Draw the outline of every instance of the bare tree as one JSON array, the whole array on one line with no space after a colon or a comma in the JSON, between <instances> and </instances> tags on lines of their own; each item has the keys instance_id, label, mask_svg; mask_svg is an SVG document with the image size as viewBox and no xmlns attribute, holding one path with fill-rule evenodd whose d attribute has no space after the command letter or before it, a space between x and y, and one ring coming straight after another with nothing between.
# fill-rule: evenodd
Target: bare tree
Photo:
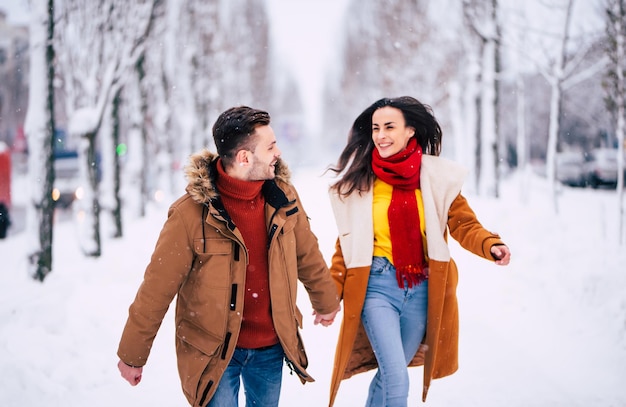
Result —
<instances>
[{"instance_id":1,"label":"bare tree","mask_svg":"<svg viewBox=\"0 0 626 407\"><path fill-rule=\"evenodd\" d=\"M478 149L480 137L480 120L479 116L481 100L481 66L480 47L476 45L476 35L461 35L460 43L463 49L456 57L464 62L458 65L458 71L449 86L453 130L455 135L455 156L456 160L470 170L470 178L468 186L475 194L479 189L480 161L480 153ZM463 18L464 24L468 23L467 19Z\"/></svg>"},{"instance_id":2,"label":"bare tree","mask_svg":"<svg viewBox=\"0 0 626 407\"><path fill-rule=\"evenodd\" d=\"M608 39L607 54L610 61L610 69L608 73L609 84L607 88L607 102L609 109L613 111L616 119L617 153L618 170L617 185L618 215L619 227L619 243L624 244L624 152L626 147L625 138L626 126L625 122L626 108L626 88L624 83L625 57L626 21L626 5L624 0L608 0L606 4L607 25L606 27Z\"/></svg>"},{"instance_id":3,"label":"bare tree","mask_svg":"<svg viewBox=\"0 0 626 407\"><path fill-rule=\"evenodd\" d=\"M82 251L87 255L97 257L101 255L100 218L100 199L98 195L98 154L116 154L109 148L99 151L97 143L104 115L116 96L119 89L123 85L125 76L143 54L146 39L152 26L155 6L159 0L147 0L130 4L119 0L108 0L98 3L97 8L75 0L66 0L64 4L62 63L64 67L68 112L70 118L69 129L70 137L80 140L79 149L81 160L81 177L84 181L85 191L84 199L79 202L82 221L80 227ZM112 168L102 173L114 177L115 170ZM100 137L111 137L108 133ZM115 162L111 158L106 162Z\"/></svg>"},{"instance_id":4,"label":"bare tree","mask_svg":"<svg viewBox=\"0 0 626 407\"><path fill-rule=\"evenodd\" d=\"M8 145L16 141L18 129L22 126L27 109L28 97L28 81L23 77L28 71L28 31L27 26L11 27L0 22L4 27L0 29L0 35L8 46L0 50L0 117L0 141L6 141Z\"/></svg>"},{"instance_id":5,"label":"bare tree","mask_svg":"<svg viewBox=\"0 0 626 407\"><path fill-rule=\"evenodd\" d=\"M348 6L343 26L343 37L340 41L341 47L336 66L326 86L326 100L325 122L332 124L327 127L342 129L339 133L330 133L326 135L329 147L342 141L339 136L346 136L352 119L368 105L381 98L410 95L431 106L438 116L446 117L448 112L448 88L446 84L456 73L450 57L455 52L441 52L441 50L457 50L458 46L444 35L439 35L437 24L432 21L430 3L423 0L382 2L374 0L352 0ZM442 120L442 126L449 129L448 120Z\"/></svg>"},{"instance_id":6,"label":"bare tree","mask_svg":"<svg viewBox=\"0 0 626 407\"><path fill-rule=\"evenodd\" d=\"M478 193L492 195L497 197L499 193L499 166L500 160L499 156L498 117L498 78L500 70L500 58L501 30L498 18L498 0L492 0L487 2L472 0L463 0L463 10L466 24L479 40L480 58L480 88L478 105L479 145L479 156Z\"/></svg>"},{"instance_id":7,"label":"bare tree","mask_svg":"<svg viewBox=\"0 0 626 407\"><path fill-rule=\"evenodd\" d=\"M553 193L553 200L555 211L558 211L558 203L556 193L556 157L561 110L563 83L565 79L565 68L567 60L567 52L570 22L571 24L572 9L574 0L568 0L566 8L563 29L561 37L561 43L551 70L542 72L550 85L551 90L550 109L550 115L546 164L546 170L547 178Z\"/></svg>"},{"instance_id":8,"label":"bare tree","mask_svg":"<svg viewBox=\"0 0 626 407\"><path fill-rule=\"evenodd\" d=\"M178 136L174 151L175 161L181 164L185 162L190 154L199 147L193 141L199 138L199 120L194 99L194 79L198 79L203 82L201 77L193 68L193 62L201 52L196 47L201 46L209 46L207 42L203 42L193 35L203 28L212 32L217 32L214 18L204 20L204 24L199 27L193 24L191 9L197 1L167 0L166 13L167 28L165 34L165 49L164 72L169 91L167 95L172 113L171 131ZM211 1L206 4L214 5L215 1ZM206 57L213 55L209 52ZM204 88L201 83L197 86ZM209 72L203 73L210 76Z\"/></svg>"},{"instance_id":9,"label":"bare tree","mask_svg":"<svg viewBox=\"0 0 626 407\"><path fill-rule=\"evenodd\" d=\"M145 85L145 60L142 56L137 61L133 69L133 80L129 80L124 89L126 102L128 125L127 133L128 149L128 163L124 174L127 187L125 195L127 199L127 207L132 215L141 217L145 216L148 199L148 191L147 180L150 173L148 155L150 146L148 144L146 122L147 100Z\"/></svg>"},{"instance_id":10,"label":"bare tree","mask_svg":"<svg viewBox=\"0 0 626 407\"><path fill-rule=\"evenodd\" d=\"M556 184L556 156L559 146L559 141L558 137L561 125L562 115L563 93L568 89L588 79L599 72L608 63L605 58L599 60L590 66L581 68L581 64L592 50L595 44L588 36L575 42L571 32L571 27L573 16L574 0L566 0L564 5L560 6L553 1L549 6L553 11L551 16L557 16L560 10L562 18L558 25L559 31L555 36L557 45L552 49L546 48L544 57L546 61L539 61L528 49L527 57L535 63L535 67L550 85L550 111L548 133L548 139L546 151L546 175L551 192L554 210L558 213L558 200ZM543 34L544 39L549 34ZM551 42L544 41L544 45ZM529 44L530 48L534 44Z\"/></svg>"},{"instance_id":11,"label":"bare tree","mask_svg":"<svg viewBox=\"0 0 626 407\"><path fill-rule=\"evenodd\" d=\"M528 187L531 169L529 163L529 144L527 127L526 122L526 112L527 108L526 100L527 96L525 78L525 73L523 68L526 64L522 63L524 59L518 51L513 54L517 60L515 64L517 68L515 74L516 113L516 157L517 169L520 174L520 183L519 187L520 196L520 200L525 203L528 201ZM519 30L517 35L521 44L525 41L523 38L524 34Z\"/></svg>"},{"instance_id":12,"label":"bare tree","mask_svg":"<svg viewBox=\"0 0 626 407\"><path fill-rule=\"evenodd\" d=\"M119 191L119 175L120 171L118 155L115 154L119 141L119 112L121 88L118 87L112 94L112 98L111 102L106 104L99 131L100 135L100 150L103 152L100 157L100 168L104 169L101 173L98 186L100 193L100 202L101 212L103 216L103 228L108 227L108 233L114 237L119 237L123 236L123 232L121 202Z\"/></svg>"},{"instance_id":13,"label":"bare tree","mask_svg":"<svg viewBox=\"0 0 626 407\"><path fill-rule=\"evenodd\" d=\"M206 63L215 62L223 69L208 69L210 76L217 79L217 84L204 83L205 97L196 93L196 99L199 103L199 107L210 106L216 109L213 116L226 108L238 104L252 104L264 109L270 109L270 90L272 86L272 76L269 71L269 23L265 3L261 0L220 0L218 10L204 10L205 14L217 16L218 35L203 33L203 43L212 44L214 60L202 59L197 66L207 68ZM202 123L205 134L210 135L210 124L214 121L210 114ZM203 53L210 51L204 47ZM207 95L212 95L212 99L207 99Z\"/></svg>"},{"instance_id":14,"label":"bare tree","mask_svg":"<svg viewBox=\"0 0 626 407\"><path fill-rule=\"evenodd\" d=\"M145 53L142 65L145 71L145 76L142 87L143 92L146 96L146 119L142 122L146 128L146 139L151 142L147 152L152 158L148 176L152 179L151 192L155 200L160 200L172 194L177 194L183 190L183 178L181 172L172 170L178 168L177 162L178 158L174 153L180 141L179 132L174 130L177 118L173 111L177 106L173 96L177 91L175 69L178 64L176 60L178 46L176 42L182 40L178 34L180 22L169 16L173 7L180 7L180 2L176 0L164 0L158 7L159 18L155 19L152 34L148 39L147 48L150 52ZM211 21L204 21L207 25L211 26ZM129 177L125 174L126 181L130 181Z\"/></svg>"},{"instance_id":15,"label":"bare tree","mask_svg":"<svg viewBox=\"0 0 626 407\"><path fill-rule=\"evenodd\" d=\"M259 0L213 0L209 1L193 0L188 1L166 0L164 10L165 17L159 21L152 52L144 56L145 79L151 86L129 92L135 99L142 91L148 100L146 108L152 120L145 136L151 143L145 146L157 157L155 169L160 191L182 191L180 174L171 168L178 168L186 162L189 155L200 148L212 146L211 127L213 120L221 110L235 104L247 104L263 107L269 100L270 74L268 70L268 24L264 2ZM136 151L126 170L131 174L142 170L146 167L140 166L141 160ZM137 133L133 132L134 145L142 144ZM132 102L132 106L138 107L142 103ZM126 182L133 182L131 175Z\"/></svg>"},{"instance_id":16,"label":"bare tree","mask_svg":"<svg viewBox=\"0 0 626 407\"><path fill-rule=\"evenodd\" d=\"M27 250L29 274L34 278L42 281L52 270L52 253L54 202L52 198L52 192L55 176L53 161L54 135L55 124L54 119L54 89L53 84L55 51L53 46L54 30L54 0L37 0L32 3L30 30L30 86L28 110L25 124L29 153L28 165L31 190L29 204L27 208L27 234L31 236L27 240L34 245Z\"/></svg>"}]
</instances>

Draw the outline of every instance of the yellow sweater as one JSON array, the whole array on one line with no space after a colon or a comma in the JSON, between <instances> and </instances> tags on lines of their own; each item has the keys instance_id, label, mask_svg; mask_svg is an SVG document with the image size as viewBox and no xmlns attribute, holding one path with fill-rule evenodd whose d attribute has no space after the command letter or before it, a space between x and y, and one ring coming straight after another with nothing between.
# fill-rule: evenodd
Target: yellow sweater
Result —
<instances>
[{"instance_id":1,"label":"yellow sweater","mask_svg":"<svg viewBox=\"0 0 626 407\"><path fill-rule=\"evenodd\" d=\"M389 225L388 220L388 209L391 201L393 188L392 186L377 178L374 182L373 197L373 208L374 248L373 255L386 258L394 265L392 250ZM424 250L424 257L427 261L427 252L425 230L424 211L422 197L420 188L415 190L420 220L420 228ZM416 225L407 224L406 227L415 227Z\"/></svg>"}]
</instances>

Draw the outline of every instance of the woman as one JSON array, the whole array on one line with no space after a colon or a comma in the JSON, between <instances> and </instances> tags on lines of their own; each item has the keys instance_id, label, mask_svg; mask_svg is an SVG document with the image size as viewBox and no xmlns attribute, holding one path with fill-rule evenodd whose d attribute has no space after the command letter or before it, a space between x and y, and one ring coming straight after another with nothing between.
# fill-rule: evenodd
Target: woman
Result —
<instances>
[{"instance_id":1,"label":"woman","mask_svg":"<svg viewBox=\"0 0 626 407\"><path fill-rule=\"evenodd\" d=\"M447 240L448 233L466 249L499 265L509 264L510 252L498 235L484 229L460 192L465 171L450 161L440 158L442 132L430 108L412 97L383 98L370 106L355 120L346 146L332 171L343 176L330 188L331 201L339 232L331 270L344 304L344 316L338 341L331 384L330 405L333 405L341 380L371 369L379 368L369 387L367 406L406 406L409 389L408 366L424 365L424 384L422 398L425 402L431 379L447 376L456 371L458 364L458 313L456 296L457 268L450 256Z\"/></svg>"}]
</instances>

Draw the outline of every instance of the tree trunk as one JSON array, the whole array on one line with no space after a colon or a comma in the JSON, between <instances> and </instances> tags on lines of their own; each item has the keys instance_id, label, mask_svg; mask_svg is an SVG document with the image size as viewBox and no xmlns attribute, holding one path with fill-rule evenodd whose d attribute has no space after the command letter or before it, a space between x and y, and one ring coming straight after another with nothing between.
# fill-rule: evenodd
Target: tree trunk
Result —
<instances>
[{"instance_id":1,"label":"tree trunk","mask_svg":"<svg viewBox=\"0 0 626 407\"><path fill-rule=\"evenodd\" d=\"M80 134L79 157L84 157L80 164L81 179L88 181L84 187L84 195L83 199L75 203L75 210L78 210L80 237L80 245L83 252L86 256L95 257L99 257L102 252L101 244L100 221L100 204L98 194L98 160L96 154L95 138L98 131L96 131Z\"/></svg>"},{"instance_id":2,"label":"tree trunk","mask_svg":"<svg viewBox=\"0 0 626 407\"><path fill-rule=\"evenodd\" d=\"M490 5L483 2L466 0L463 3L463 10L464 20L478 41L480 51L479 94L476 101L477 136L477 192L482 195L499 196L498 178L499 158L498 133L498 122L497 118L498 110L498 75L500 67L499 56L499 44L501 40L501 36L498 19L498 0L491 0Z\"/></svg>"},{"instance_id":3,"label":"tree trunk","mask_svg":"<svg viewBox=\"0 0 626 407\"><path fill-rule=\"evenodd\" d=\"M569 29L573 5L573 0L568 0L565 19L561 41L561 47L557 56L557 60L553 68L553 75L549 79L551 87L550 115L548 141L546 160L546 174L549 186L552 194L553 206L556 214L558 211L558 201L556 179L556 155L558 144L558 135L560 126L562 99L562 88L563 78L566 62L566 55L569 38Z\"/></svg>"},{"instance_id":4,"label":"tree trunk","mask_svg":"<svg viewBox=\"0 0 626 407\"><path fill-rule=\"evenodd\" d=\"M616 64L615 68L616 82L616 93L617 117L616 132L618 144L618 160L617 199L619 226L618 232L620 245L624 244L624 212L624 153L626 148L625 139L626 126L625 122L626 106L626 99L624 81L624 68L622 64L625 56L624 47L625 28L624 23L626 12L623 0L618 0L614 2L615 32L615 42Z\"/></svg>"},{"instance_id":5,"label":"tree trunk","mask_svg":"<svg viewBox=\"0 0 626 407\"><path fill-rule=\"evenodd\" d=\"M516 82L516 92L517 102L516 121L517 125L516 144L517 169L520 177L520 200L524 203L528 203L529 180L528 151L528 147L526 129L526 118L525 87L523 74L518 71Z\"/></svg>"},{"instance_id":6,"label":"tree trunk","mask_svg":"<svg viewBox=\"0 0 626 407\"><path fill-rule=\"evenodd\" d=\"M118 143L119 135L115 131L119 131L118 124L116 100L119 100L120 89L118 88L112 95L111 100L107 102L100 127L99 134L102 174L99 187L100 195L100 202L102 217L102 229L104 234L115 237L121 237L121 223L119 217L115 215L119 212L119 194L116 188L116 178L119 178L116 168L117 157L116 148Z\"/></svg>"},{"instance_id":7,"label":"tree trunk","mask_svg":"<svg viewBox=\"0 0 626 407\"><path fill-rule=\"evenodd\" d=\"M147 96L145 80L146 73L145 70L145 57L142 55L136 62L135 67L137 74L137 85L139 93L139 116L141 119L138 124L140 133L141 141L143 148L141 149L143 166L143 170L139 172L140 177L141 209L141 217L145 216L147 203L150 199L150 194L148 182L148 177L151 177L153 173L153 164L150 160L151 153L147 138L146 118L147 116Z\"/></svg>"},{"instance_id":8,"label":"tree trunk","mask_svg":"<svg viewBox=\"0 0 626 407\"><path fill-rule=\"evenodd\" d=\"M471 192L477 193L478 189L479 170L478 166L479 154L478 150L479 122L478 116L479 110L479 96L478 87L480 80L480 68L477 55L474 49L469 44L466 48L468 61L461 80L462 86L456 84L450 98L456 106L452 111L459 110L459 114L458 125L453 120L454 130L456 155L457 161L469 169L471 178L467 186ZM457 88L458 88L458 101L454 101Z\"/></svg>"},{"instance_id":9,"label":"tree trunk","mask_svg":"<svg viewBox=\"0 0 626 407\"><path fill-rule=\"evenodd\" d=\"M562 95L560 79L554 77L551 84L550 115L549 120L548 141L546 159L546 175L549 187L552 194L553 206L556 214L558 212L558 203L556 183L556 154L558 142L558 137L561 108L561 95Z\"/></svg>"},{"instance_id":10,"label":"tree trunk","mask_svg":"<svg viewBox=\"0 0 626 407\"><path fill-rule=\"evenodd\" d=\"M39 0L32 3L30 35L30 87L28 113L25 124L29 151L29 175L32 187L30 199L27 209L27 234L32 236L28 241L35 246L27 250L28 262L28 272L33 278L43 281L52 270L52 253L54 202L52 196L55 177L53 157L55 123L54 118L54 50L53 46L54 28L54 0Z\"/></svg>"},{"instance_id":11,"label":"tree trunk","mask_svg":"<svg viewBox=\"0 0 626 407\"><path fill-rule=\"evenodd\" d=\"M496 62L496 45L495 40L490 39L485 42L483 49L481 93L480 124L481 122L480 159L480 171L479 194L484 195L497 196L496 175L497 156L496 119L496 97L495 93L496 89L495 83L496 79L495 60Z\"/></svg>"},{"instance_id":12,"label":"tree trunk","mask_svg":"<svg viewBox=\"0 0 626 407\"><path fill-rule=\"evenodd\" d=\"M143 97L141 79L142 75L139 62L135 67L136 80L130 81L125 88L126 95L125 99L128 104L129 120L130 124L127 136L128 140L128 156L125 175L126 203L129 210L133 217L141 217L145 216L146 210L146 194L147 150L144 125L145 101L142 101Z\"/></svg>"},{"instance_id":13,"label":"tree trunk","mask_svg":"<svg viewBox=\"0 0 626 407\"><path fill-rule=\"evenodd\" d=\"M123 236L122 208L122 204L120 196L120 175L120 155L118 149L120 145L120 121L119 108L121 103L120 96L121 91L117 91L113 99L112 110L112 137L114 149L113 160L113 170L114 174L113 179L113 196L115 204L112 211L114 231L113 237L118 238Z\"/></svg>"},{"instance_id":14,"label":"tree trunk","mask_svg":"<svg viewBox=\"0 0 626 407\"><path fill-rule=\"evenodd\" d=\"M498 0L492 0L492 12L491 16L495 29L494 48L494 69L493 88L494 96L493 105L494 115L493 119L494 133L494 163L493 161L495 175L494 184L494 194L496 198L500 196L500 178L502 170L501 166L503 162L502 157L506 155L499 128L499 112L500 100L499 95L501 67L501 41L502 37L498 14L499 9Z\"/></svg>"}]
</instances>

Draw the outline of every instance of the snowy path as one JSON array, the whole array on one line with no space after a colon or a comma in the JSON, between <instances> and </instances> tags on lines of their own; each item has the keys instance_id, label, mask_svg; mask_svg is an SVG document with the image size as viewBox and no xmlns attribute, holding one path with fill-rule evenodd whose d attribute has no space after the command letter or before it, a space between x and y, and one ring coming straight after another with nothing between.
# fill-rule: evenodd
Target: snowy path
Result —
<instances>
[{"instance_id":1,"label":"snowy path","mask_svg":"<svg viewBox=\"0 0 626 407\"><path fill-rule=\"evenodd\" d=\"M468 197L484 225L500 232L513 251L513 263L507 268L496 267L452 245L453 255L460 268L459 298L461 310L460 369L454 376L433 381L426 406L535 407L551 406L618 407L626 406L626 391L622 385L626 374L626 251L610 241L614 231L614 192L566 189L561 196L561 213L557 219L552 215L540 183L533 186L528 204L520 204L512 180L499 201ZM127 234L123 241L106 240L101 260L85 259L77 251L75 232L71 222L60 222L55 230L55 269L43 285L24 277L23 235L0 241L0 367L4 377L0 384L0 406L183 406L187 405L179 386L174 355L171 310L159 333L141 385L132 388L118 376L115 353L128 308L167 212L165 206L151 209L147 218L128 221ZM326 406L338 324L328 328L313 326L311 316L305 319L303 334L311 365L309 371L318 382L303 386L285 370L281 406ZM325 256L330 259L336 233L320 171L300 171L294 178ZM336 407L363 406L371 373L362 373L341 384ZM411 369L412 386L409 406L421 405L422 368ZM312 311L305 295L298 299L304 316Z\"/></svg>"}]
</instances>

